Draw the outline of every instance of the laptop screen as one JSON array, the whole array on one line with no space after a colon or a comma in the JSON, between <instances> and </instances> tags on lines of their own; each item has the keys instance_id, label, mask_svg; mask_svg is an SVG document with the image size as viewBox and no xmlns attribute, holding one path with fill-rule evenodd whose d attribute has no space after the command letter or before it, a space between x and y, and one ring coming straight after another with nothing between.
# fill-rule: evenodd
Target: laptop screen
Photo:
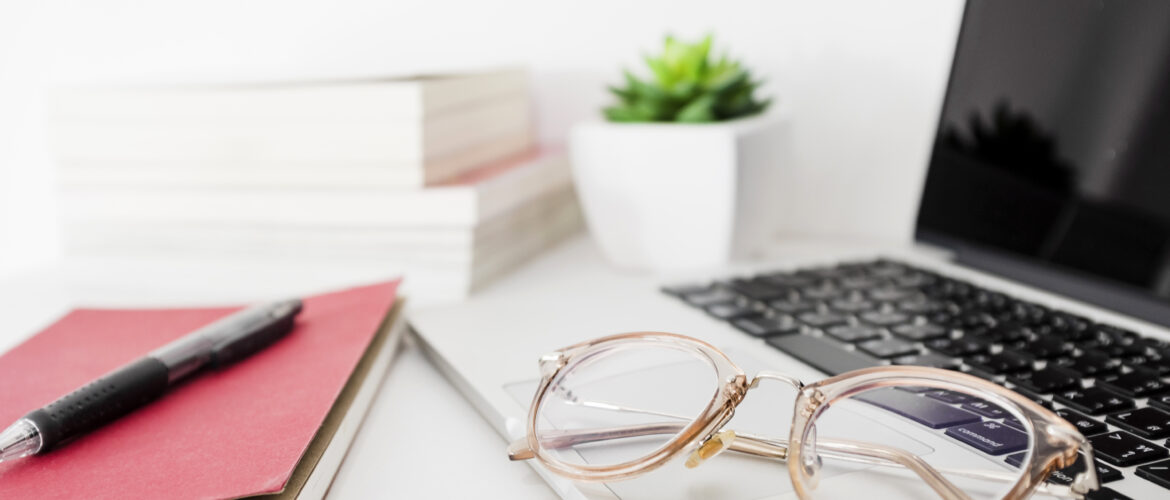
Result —
<instances>
[{"instance_id":1,"label":"laptop screen","mask_svg":"<svg viewBox=\"0 0 1170 500\"><path fill-rule=\"evenodd\" d=\"M918 239L954 248L960 261L1000 272L1156 321L1170 324L1170 310L1156 310L1170 303L1170 2L1159 0L972 0L966 8L918 218Z\"/></svg>"}]
</instances>

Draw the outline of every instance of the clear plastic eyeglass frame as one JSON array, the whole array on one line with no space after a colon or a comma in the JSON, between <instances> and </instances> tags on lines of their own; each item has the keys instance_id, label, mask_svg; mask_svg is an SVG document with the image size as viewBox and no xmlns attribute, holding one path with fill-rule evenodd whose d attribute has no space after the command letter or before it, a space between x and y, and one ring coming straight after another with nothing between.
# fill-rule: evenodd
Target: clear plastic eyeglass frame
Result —
<instances>
[{"instance_id":1,"label":"clear plastic eyeglass frame","mask_svg":"<svg viewBox=\"0 0 1170 500\"><path fill-rule=\"evenodd\" d=\"M989 381L954 371L914 366L882 366L848 372L807 385L794 377L765 371L750 378L717 349L700 340L676 334L660 332L636 332L605 337L574 345L541 357L539 364L542 377L527 416L527 436L510 444L508 452L510 460L536 459L556 474L579 481L608 482L632 478L654 470L680 455L689 454L686 466L693 467L725 450L786 462L795 492L803 500L811 499L818 483L819 457L803 457L804 443L813 440L817 454L854 462L910 469L944 500L969 500L970 496L948 480L943 474L1013 482L1004 499L1024 499L1036 493L1078 499L1099 487L1095 467L1086 467L1068 486L1044 482L1052 471L1072 465L1080 452L1089 464L1095 463L1091 446L1073 425L1029 399ZM833 403L879 387L915 386L949 390L977 397L999 406L1020 420L1032 440L1028 459L1017 474L970 470L937 470L917 456L897 448L871 443L843 440L817 440L812 422ZM685 424L645 424L617 428L568 431L552 436L547 431L538 439L536 418L551 384L577 362L608 350L656 346L689 350L712 365L722 385L697 419ZM756 387L763 379L785 383L798 390L788 441L743 435L723 429L748 391ZM676 436L650 455L623 463L603 466L567 463L558 459L550 450L626 436L672 434Z\"/></svg>"}]
</instances>

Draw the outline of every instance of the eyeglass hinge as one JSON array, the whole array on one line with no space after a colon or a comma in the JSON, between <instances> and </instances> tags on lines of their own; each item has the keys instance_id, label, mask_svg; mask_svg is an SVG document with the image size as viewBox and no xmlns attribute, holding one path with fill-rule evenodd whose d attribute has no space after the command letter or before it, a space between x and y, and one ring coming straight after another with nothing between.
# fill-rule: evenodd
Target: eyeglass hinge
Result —
<instances>
[{"instance_id":1,"label":"eyeglass hinge","mask_svg":"<svg viewBox=\"0 0 1170 500\"><path fill-rule=\"evenodd\" d=\"M565 356L563 352L556 352L543 355L539 360L538 364L540 371L543 376L549 376L564 365L565 361Z\"/></svg>"},{"instance_id":2,"label":"eyeglass hinge","mask_svg":"<svg viewBox=\"0 0 1170 500\"><path fill-rule=\"evenodd\" d=\"M805 406L800 409L802 417L811 417L826 400L824 393L817 389L807 388L803 391L807 402Z\"/></svg>"}]
</instances>

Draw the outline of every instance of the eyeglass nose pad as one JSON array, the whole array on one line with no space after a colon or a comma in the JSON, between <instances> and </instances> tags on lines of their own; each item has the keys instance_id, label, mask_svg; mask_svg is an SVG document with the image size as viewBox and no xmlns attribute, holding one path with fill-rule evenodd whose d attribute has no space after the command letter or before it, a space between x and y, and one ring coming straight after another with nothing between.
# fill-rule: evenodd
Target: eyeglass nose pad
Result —
<instances>
[{"instance_id":1,"label":"eyeglass nose pad","mask_svg":"<svg viewBox=\"0 0 1170 500\"><path fill-rule=\"evenodd\" d=\"M817 432L815 423L810 425L809 430L801 451L801 467L807 479L807 484L810 489L816 489L819 484L819 472L823 464L822 459L817 450Z\"/></svg>"},{"instance_id":2,"label":"eyeglass nose pad","mask_svg":"<svg viewBox=\"0 0 1170 500\"><path fill-rule=\"evenodd\" d=\"M695 468L706 460L715 456L730 447L736 436L733 430L725 430L711 436L696 448L686 460L685 465L688 468Z\"/></svg>"}]
</instances>

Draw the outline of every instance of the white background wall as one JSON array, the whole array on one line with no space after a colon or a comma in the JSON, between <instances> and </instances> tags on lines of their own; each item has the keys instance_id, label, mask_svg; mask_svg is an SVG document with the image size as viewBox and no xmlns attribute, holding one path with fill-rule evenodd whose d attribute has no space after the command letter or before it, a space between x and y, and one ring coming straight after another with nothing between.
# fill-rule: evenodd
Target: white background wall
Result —
<instances>
[{"instance_id":1,"label":"white background wall","mask_svg":"<svg viewBox=\"0 0 1170 500\"><path fill-rule=\"evenodd\" d=\"M617 82L623 65L637 67L640 53L656 49L666 31L690 38L714 32L718 44L757 69L794 123L794 164L817 197L800 210L818 213L792 232L908 239L921 178L946 79L962 6L960 0L746 0L714 1L376 0L149 0L0 0L0 274L50 260L58 255L52 165L44 132L43 101L45 87L82 82L212 82L381 75L523 63L532 70L541 137L559 143L573 122L597 118L597 109L607 101L603 84Z\"/></svg>"}]
</instances>

